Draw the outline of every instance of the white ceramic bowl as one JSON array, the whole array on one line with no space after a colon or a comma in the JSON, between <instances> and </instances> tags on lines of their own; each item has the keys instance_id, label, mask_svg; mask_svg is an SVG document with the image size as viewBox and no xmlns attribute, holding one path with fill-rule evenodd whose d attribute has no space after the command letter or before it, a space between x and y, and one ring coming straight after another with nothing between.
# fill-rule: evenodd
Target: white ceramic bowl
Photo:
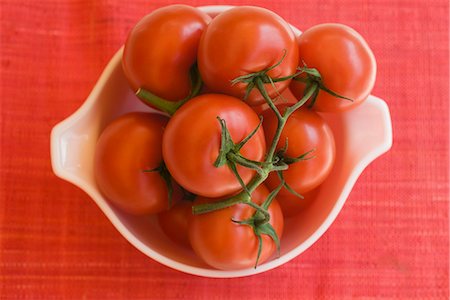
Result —
<instances>
[{"instance_id":1,"label":"white ceramic bowl","mask_svg":"<svg viewBox=\"0 0 450 300\"><path fill-rule=\"evenodd\" d=\"M118 210L105 200L97 188L93 173L93 160L96 142L102 130L111 120L129 111L151 111L138 100L128 86L121 67L122 48L116 53L107 66L88 98L76 112L53 128L51 135L51 157L53 169L56 175L83 189L95 202L120 233L135 247L151 258L174 269L188 273L208 277L224 277L228 278L252 275L272 269L285 263L297 256L318 240L336 218L360 174L376 158L390 149L392 142L392 131L389 111L385 102L377 97L371 96L361 105L352 110L342 114L323 114L335 134L336 144L336 163L331 173L325 182L317 199L297 217L286 220L285 230L281 242L281 256L270 260L256 268L234 271L224 271L213 269L201 261L192 251L180 248L163 234L154 217L137 217L126 214ZM207 6L200 9L214 16L230 6Z\"/></svg>"}]
</instances>

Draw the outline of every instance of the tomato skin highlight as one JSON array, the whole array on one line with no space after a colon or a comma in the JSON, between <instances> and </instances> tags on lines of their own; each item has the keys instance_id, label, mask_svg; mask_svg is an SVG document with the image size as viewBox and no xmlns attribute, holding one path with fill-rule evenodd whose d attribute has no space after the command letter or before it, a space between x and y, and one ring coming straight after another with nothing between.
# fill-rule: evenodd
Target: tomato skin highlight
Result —
<instances>
[{"instance_id":1,"label":"tomato skin highlight","mask_svg":"<svg viewBox=\"0 0 450 300\"><path fill-rule=\"evenodd\" d=\"M352 99L351 101L336 97L322 90L320 90L313 109L322 112L336 112L348 110L364 101L368 97L374 86L376 77L376 62L373 53L364 39L360 34L353 29L345 25L329 23L317 25L310 28L305 31L298 37L299 53L299 63L304 62L308 68L316 68L321 75L323 83L327 88L340 95ZM305 83L296 80L292 80L290 86L293 93L298 99L302 98L305 88Z\"/></svg>"},{"instance_id":2,"label":"tomato skin highlight","mask_svg":"<svg viewBox=\"0 0 450 300\"><path fill-rule=\"evenodd\" d=\"M277 151L283 148L287 139L288 144L286 155L291 158L299 157L309 151L315 150L305 156L311 158L290 164L288 169L282 172L286 183L294 189L297 193L302 194L310 191L319 186L326 178L331 171L334 164L335 156L335 144L333 134L330 128L320 115L315 112L304 107L301 107L290 116L283 130L279 141L276 147ZM278 122L274 113L270 110L265 112L263 126L267 141L271 141L275 133ZM265 183L270 189L274 189L279 186L280 182L279 175L275 172L271 172L268 177ZM280 191L279 196L291 194L284 186ZM283 105L278 107L282 113L287 106Z\"/></svg>"},{"instance_id":3,"label":"tomato skin highlight","mask_svg":"<svg viewBox=\"0 0 450 300\"><path fill-rule=\"evenodd\" d=\"M219 154L221 143L221 128L217 117L224 119L233 141L237 144L246 137L258 126L260 119L250 107L240 100L230 96L218 94L204 94L191 99L178 110L171 118L164 133L163 140L163 155L167 168L178 183L187 190L197 195L214 198L220 197L234 193L242 189L235 175L227 165L215 167L214 164ZM266 145L262 125L254 136L240 150L241 155L251 160L262 161L265 155ZM237 169L244 182L247 184L255 174L254 170L238 165Z\"/></svg>"},{"instance_id":4,"label":"tomato skin highlight","mask_svg":"<svg viewBox=\"0 0 450 300\"><path fill-rule=\"evenodd\" d=\"M286 54L281 64L267 73L272 78L282 77L294 74L298 65L298 48L295 36L288 23L271 11L259 7L241 6L225 11L213 19L202 36L200 43L198 57L198 64L201 76L205 83L212 91L231 95L243 99L246 93L247 83L237 83L233 85L231 81L240 76L266 69L274 65L282 59L284 50ZM269 95L273 98L288 87L290 80L275 83L276 91L269 82L264 85ZM251 105L257 105L266 102L255 87L245 101Z\"/></svg>"},{"instance_id":5,"label":"tomato skin highlight","mask_svg":"<svg viewBox=\"0 0 450 300\"><path fill-rule=\"evenodd\" d=\"M178 101L188 96L191 90L191 83L189 75L189 71L196 61L199 42L202 33L211 19L207 14L193 7L185 5L170 5L156 10L141 19L131 31L126 41L122 60L122 64L125 75L132 89L136 92L139 88L143 88L162 98L172 101Z\"/></svg>"},{"instance_id":6,"label":"tomato skin highlight","mask_svg":"<svg viewBox=\"0 0 450 300\"><path fill-rule=\"evenodd\" d=\"M161 144L164 128L168 122L168 118L159 114L138 112L134 112L122 116L116 119L105 128L98 139L94 159L94 175L100 191L113 203L122 210L132 214L140 215L159 212L168 209L169 205L167 184L158 172L143 172L147 170L151 170L160 166L162 162ZM174 188L174 198L181 194Z\"/></svg>"},{"instance_id":7,"label":"tomato skin highlight","mask_svg":"<svg viewBox=\"0 0 450 300\"><path fill-rule=\"evenodd\" d=\"M254 214L255 210L246 204L236 204L236 205L223 209L199 215L192 215L189 221L189 237L191 245L197 255L209 265L215 268L223 270L236 270L254 267L256 262L258 247L258 239L252 227L235 223L231 220L241 221L249 218ZM283 215L280 206L275 198L268 209L270 216L270 223L281 240L284 224ZM262 235L263 242L261 255L259 259L259 265L268 259L276 250L276 246L272 238L266 235ZM252 194L252 201L260 205L267 198L269 191L264 185L260 185ZM211 199L199 197L195 203L196 204L218 201L217 199Z\"/></svg>"}]
</instances>

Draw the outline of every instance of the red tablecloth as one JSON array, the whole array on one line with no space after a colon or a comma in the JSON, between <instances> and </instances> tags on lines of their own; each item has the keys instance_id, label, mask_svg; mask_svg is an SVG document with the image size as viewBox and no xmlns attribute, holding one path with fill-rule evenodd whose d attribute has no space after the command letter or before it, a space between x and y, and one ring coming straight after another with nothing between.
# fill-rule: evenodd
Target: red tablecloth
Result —
<instances>
[{"instance_id":1,"label":"red tablecloth","mask_svg":"<svg viewBox=\"0 0 450 300\"><path fill-rule=\"evenodd\" d=\"M145 256L125 241L85 193L53 175L50 164L49 137L51 128L78 108L87 96L107 62L123 42L129 30L138 19L154 8L166 5L170 1L69 0L59 1L3 0L0 5L1 15L1 95L0 118L1 122L0 249L0 298L75 298L103 299L110 298L133 299L144 298L275 299L368 298L447 299L449 295L449 193L448 125L449 117L449 78L448 1L397 0L393 1L297 1L291 0L246 2L272 9L301 29L323 22L342 22L354 27L366 37L378 60L378 79L373 93L387 101L392 114L394 141L392 150L371 164L358 181L341 214L322 238L301 256L276 269L257 276L227 280L200 278L169 269ZM214 4L220 1L185 1L191 5ZM238 0L227 3L240 5L246 3Z\"/></svg>"}]
</instances>

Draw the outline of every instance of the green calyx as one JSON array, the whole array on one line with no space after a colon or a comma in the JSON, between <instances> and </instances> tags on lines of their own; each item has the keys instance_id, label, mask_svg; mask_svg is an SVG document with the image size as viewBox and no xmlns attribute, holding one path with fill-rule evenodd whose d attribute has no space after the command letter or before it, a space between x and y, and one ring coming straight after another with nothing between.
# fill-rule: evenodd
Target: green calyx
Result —
<instances>
[{"instance_id":1,"label":"green calyx","mask_svg":"<svg viewBox=\"0 0 450 300\"><path fill-rule=\"evenodd\" d=\"M278 236L273 226L269 223L270 219L270 214L267 213L268 217L260 210L256 210L252 217L241 221L235 220L231 220L235 223L242 225L251 226L258 240L258 248L257 255L254 267L256 269L262 252L263 242L262 235L268 235L274 242L276 246L278 255L280 254L280 241ZM273 200L283 186L283 182L274 190L269 194L265 201L261 204L260 208L264 209L267 212L268 209Z\"/></svg>"},{"instance_id":2,"label":"green calyx","mask_svg":"<svg viewBox=\"0 0 450 300\"><path fill-rule=\"evenodd\" d=\"M243 157L240 153L241 148L255 135L261 126L262 122L262 117L256 128L251 132L240 142L236 144L232 139L226 124L226 120L217 117L221 127L221 144L218 156L214 164L215 167L220 167L226 164L231 170L234 174L245 192L250 195L250 192L246 185L243 181L237 170L237 166L238 164L243 166L254 170L259 173L263 173L262 164L264 163L256 161Z\"/></svg>"},{"instance_id":3,"label":"green calyx","mask_svg":"<svg viewBox=\"0 0 450 300\"><path fill-rule=\"evenodd\" d=\"M246 220L241 221L231 220L240 225L246 225L252 227L253 230L258 240L258 248L257 255L254 267L255 269L257 268L262 251L263 243L262 235L268 235L274 242L277 248L277 252L279 256L280 250L280 241L278 236L275 230L272 225L268 222L258 224L258 219L259 212L256 212L254 216Z\"/></svg>"},{"instance_id":4,"label":"green calyx","mask_svg":"<svg viewBox=\"0 0 450 300\"><path fill-rule=\"evenodd\" d=\"M316 149L312 149L296 157L291 157L286 154L288 147L288 141L286 138L285 144L282 148L277 151L275 157L277 158L276 163L277 166L282 166L288 168L291 164L311 159L315 158L312 154ZM277 170L277 174L280 180L283 184L286 189L291 193L300 198L303 199L304 197L293 189L285 180L283 174L283 170Z\"/></svg>"},{"instance_id":5,"label":"green calyx","mask_svg":"<svg viewBox=\"0 0 450 300\"><path fill-rule=\"evenodd\" d=\"M283 163L288 165L301 161L312 159L314 158L314 155L310 155L315 152L316 149L314 148L296 157L291 157L286 154L287 153L288 145L288 139L286 139L283 148L279 149L276 153L277 160L277 164L283 164Z\"/></svg>"},{"instance_id":6,"label":"green calyx","mask_svg":"<svg viewBox=\"0 0 450 300\"><path fill-rule=\"evenodd\" d=\"M287 55L287 51L283 49L283 54L281 58L278 62L271 66L263 70L256 72L240 76L232 80L230 84L234 85L238 83L243 83L247 84L246 91L244 97L244 101L248 98L251 92L254 88L258 88L257 83L259 80L264 84L270 84L275 87L274 83L288 80L293 78L300 74L300 72L287 76L283 77L275 78L271 78L268 74L268 72L279 66L283 61Z\"/></svg>"},{"instance_id":7,"label":"green calyx","mask_svg":"<svg viewBox=\"0 0 450 300\"><path fill-rule=\"evenodd\" d=\"M143 88L139 88L136 92L136 96L145 102L160 110L165 112L171 116L185 103L192 98L196 96L200 93L203 83L196 63L191 68L189 74L191 89L189 95L185 98L179 101L170 101L162 98Z\"/></svg>"},{"instance_id":8,"label":"green calyx","mask_svg":"<svg viewBox=\"0 0 450 300\"><path fill-rule=\"evenodd\" d=\"M304 61L302 67L298 67L298 71L297 76L292 79L305 83L306 87L305 89L305 93L313 86L317 87L311 97L311 100L307 108L312 108L315 103L320 90L332 95L332 96L353 102L354 100L339 94L326 87L323 82L322 77L317 69L307 67ZM298 76L302 74L304 76Z\"/></svg>"},{"instance_id":9,"label":"green calyx","mask_svg":"<svg viewBox=\"0 0 450 300\"><path fill-rule=\"evenodd\" d=\"M297 192L286 182L284 178L283 173L282 171L277 171L277 174L280 180L283 184L284 187L292 194L298 197L299 198L304 199L304 198L301 194Z\"/></svg>"}]
</instances>

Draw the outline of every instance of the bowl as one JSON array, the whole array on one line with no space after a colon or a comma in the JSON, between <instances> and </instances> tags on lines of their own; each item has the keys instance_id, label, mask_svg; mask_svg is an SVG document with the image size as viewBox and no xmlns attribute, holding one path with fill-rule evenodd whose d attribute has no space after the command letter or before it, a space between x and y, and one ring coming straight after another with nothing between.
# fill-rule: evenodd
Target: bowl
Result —
<instances>
[{"instance_id":1,"label":"bowl","mask_svg":"<svg viewBox=\"0 0 450 300\"><path fill-rule=\"evenodd\" d=\"M51 160L54 173L61 178L79 187L89 195L115 227L132 245L149 257L162 264L180 271L200 276L226 278L254 275L277 267L291 260L306 250L320 238L337 217L359 176L368 165L379 156L389 150L392 144L392 130L389 109L384 101L372 95L362 104L347 112L338 114L322 114L330 126L335 136L336 144L336 162L331 173L323 184L316 200L298 215L285 221L285 230L281 242L281 255L271 259L255 268L233 271L225 271L213 269L200 260L192 250L181 248L167 238L160 228L155 217L129 215L112 206L99 191L94 178L93 169L93 158L98 137L108 123L122 114L133 111L152 111L139 101L129 87L123 73L121 65L122 48L113 56L87 99L77 111L54 127L51 133ZM232 6L205 6L200 9L214 16ZM293 28L299 35L299 29Z\"/></svg>"}]
</instances>

